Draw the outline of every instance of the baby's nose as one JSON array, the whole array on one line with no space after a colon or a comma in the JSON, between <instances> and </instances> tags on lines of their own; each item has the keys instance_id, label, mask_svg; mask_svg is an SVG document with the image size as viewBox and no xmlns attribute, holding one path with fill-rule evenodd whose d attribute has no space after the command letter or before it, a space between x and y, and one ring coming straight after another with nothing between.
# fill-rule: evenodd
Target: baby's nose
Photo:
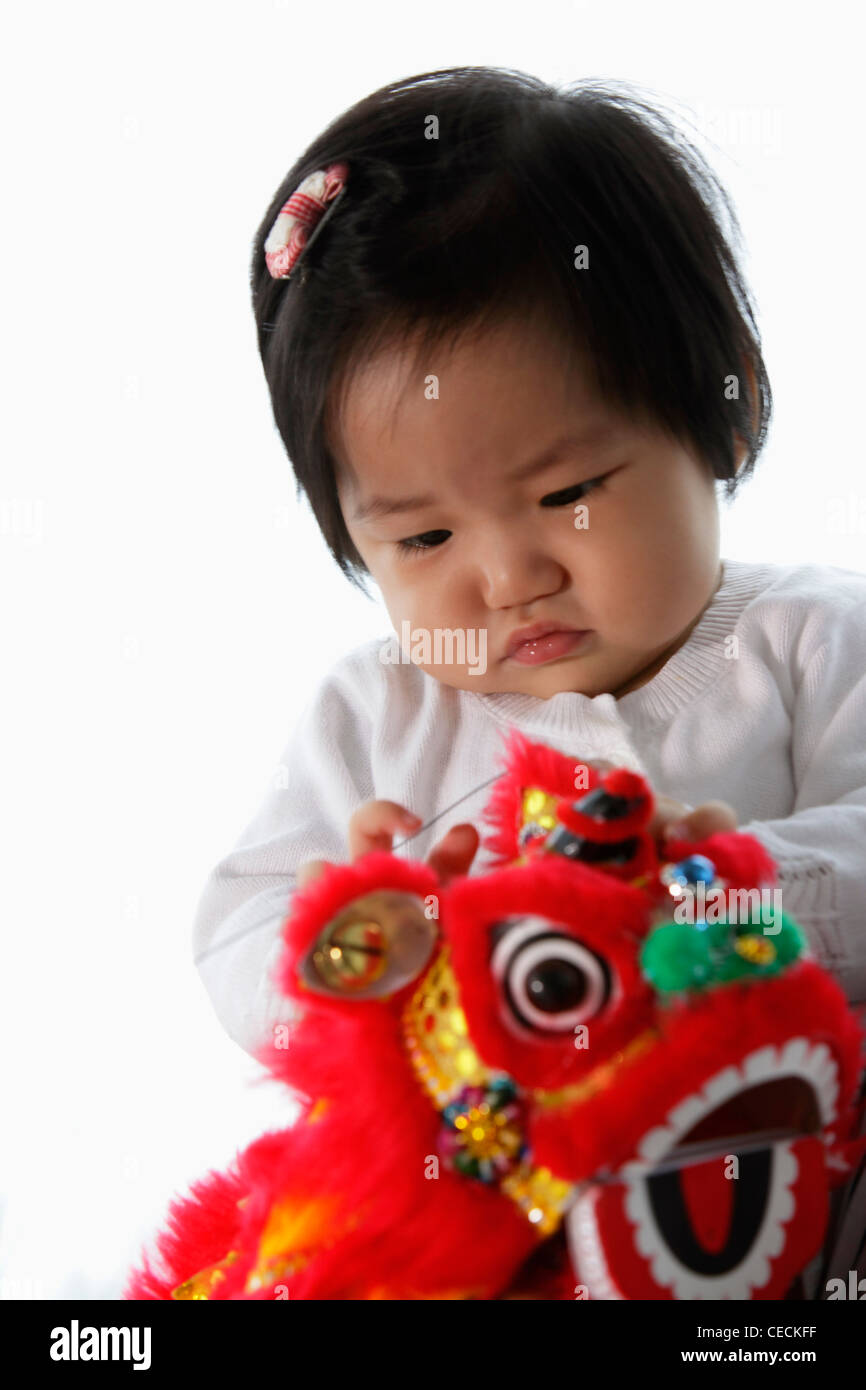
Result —
<instances>
[{"instance_id":1,"label":"baby's nose","mask_svg":"<svg viewBox=\"0 0 866 1390\"><path fill-rule=\"evenodd\" d=\"M533 602L557 592L561 588L566 575L564 568L552 555L529 543L502 536L498 543L488 543L478 547L475 562L478 568L482 592L486 605L492 609L529 607Z\"/></svg>"}]
</instances>

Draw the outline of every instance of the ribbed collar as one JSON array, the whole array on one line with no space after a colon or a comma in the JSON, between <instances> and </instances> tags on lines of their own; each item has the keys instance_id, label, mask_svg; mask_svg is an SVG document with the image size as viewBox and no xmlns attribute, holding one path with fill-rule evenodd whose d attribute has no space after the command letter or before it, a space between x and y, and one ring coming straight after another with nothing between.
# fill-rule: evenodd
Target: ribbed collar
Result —
<instances>
[{"instance_id":1,"label":"ribbed collar","mask_svg":"<svg viewBox=\"0 0 866 1390\"><path fill-rule=\"evenodd\" d=\"M716 591L685 643L649 681L617 700L610 692L591 697L567 690L545 699L521 693L470 693L496 721L551 734L574 732L576 728L590 727L600 719L603 723L646 727L665 721L702 692L726 664L724 639L730 635L744 608L778 576L779 565L722 560L722 579Z\"/></svg>"}]
</instances>

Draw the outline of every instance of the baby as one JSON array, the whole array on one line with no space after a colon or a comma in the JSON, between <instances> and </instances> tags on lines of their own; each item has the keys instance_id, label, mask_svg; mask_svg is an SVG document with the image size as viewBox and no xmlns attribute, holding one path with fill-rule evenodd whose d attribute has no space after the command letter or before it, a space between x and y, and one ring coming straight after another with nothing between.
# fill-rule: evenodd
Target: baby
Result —
<instances>
[{"instance_id":1,"label":"baby","mask_svg":"<svg viewBox=\"0 0 866 1390\"><path fill-rule=\"evenodd\" d=\"M817 564L779 566L721 559L717 484L731 497L753 469L770 424L771 393L748 292L735 255L736 217L713 173L672 123L642 101L594 83L561 90L512 71L466 67L406 79L373 94L339 117L299 159L273 198L255 239L251 280L259 346L278 431L334 559L353 583L376 582L398 637L356 646L311 696L259 813L206 883L195 925L196 962L221 1020L233 1039L255 1054L290 1013L270 979L293 889L330 863L380 847L431 860L444 875L484 870L476 829L510 726L597 766L628 765L648 777L659 798L653 829L660 841L685 816L687 838L737 826L761 839L777 862L784 905L854 1002L866 996L866 575Z\"/></svg>"}]
</instances>

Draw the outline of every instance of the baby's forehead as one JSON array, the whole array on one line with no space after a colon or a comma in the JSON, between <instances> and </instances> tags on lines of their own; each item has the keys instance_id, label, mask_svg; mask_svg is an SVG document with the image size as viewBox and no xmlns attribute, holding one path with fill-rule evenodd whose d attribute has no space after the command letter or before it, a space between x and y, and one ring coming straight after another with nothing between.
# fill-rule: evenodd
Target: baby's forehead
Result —
<instances>
[{"instance_id":1,"label":"baby's forehead","mask_svg":"<svg viewBox=\"0 0 866 1390\"><path fill-rule=\"evenodd\" d=\"M555 336L517 324L462 337L457 343L435 343L420 352L416 344L395 344L357 364L340 384L331 418L335 464L346 487L351 488L370 476L379 476L391 462L408 472L419 455L434 465L438 448L458 451L470 467L472 457L490 450L503 460L503 468L518 467L562 440L570 439L573 453L615 447L641 423L603 395L578 353L569 351Z\"/></svg>"}]
</instances>

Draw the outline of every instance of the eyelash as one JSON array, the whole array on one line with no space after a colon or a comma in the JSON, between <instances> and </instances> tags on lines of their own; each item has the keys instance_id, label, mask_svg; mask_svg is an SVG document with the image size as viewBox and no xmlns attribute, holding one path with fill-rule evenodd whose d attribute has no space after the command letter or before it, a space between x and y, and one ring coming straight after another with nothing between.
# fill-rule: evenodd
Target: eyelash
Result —
<instances>
[{"instance_id":1,"label":"eyelash","mask_svg":"<svg viewBox=\"0 0 866 1390\"><path fill-rule=\"evenodd\" d=\"M577 497L568 494L584 494L591 489L597 491L603 486L608 474L600 478L587 481L548 495L539 505L551 507L566 506L569 502L575 503L581 499ZM412 537L396 541L396 548L402 556L439 548L439 545L420 545L413 543L430 536L443 535L447 538L451 533L447 531L432 530ZM550 501L552 497L560 500Z\"/></svg>"}]
</instances>

